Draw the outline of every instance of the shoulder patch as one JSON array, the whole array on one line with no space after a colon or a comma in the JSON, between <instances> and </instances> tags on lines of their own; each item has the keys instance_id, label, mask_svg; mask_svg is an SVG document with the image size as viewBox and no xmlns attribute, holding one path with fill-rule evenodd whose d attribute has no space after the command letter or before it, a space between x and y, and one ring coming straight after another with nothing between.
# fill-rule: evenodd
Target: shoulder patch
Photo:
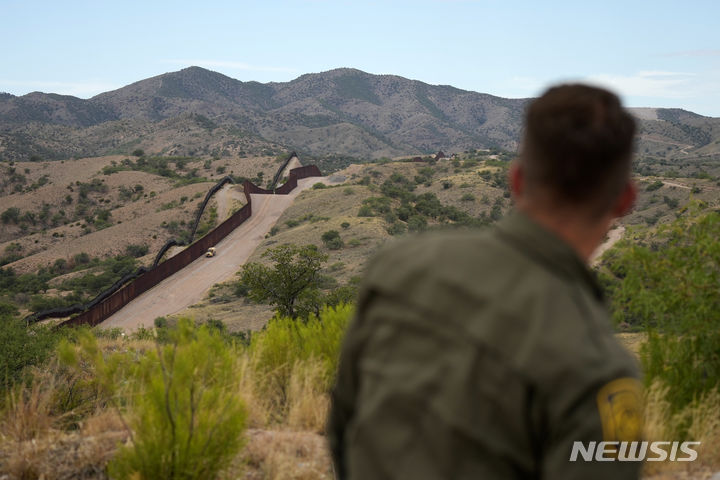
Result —
<instances>
[{"instance_id":1,"label":"shoulder patch","mask_svg":"<svg viewBox=\"0 0 720 480\"><path fill-rule=\"evenodd\" d=\"M643 423L643 410L642 387L639 381L634 378L626 377L613 380L602 387L597 394L597 402L605 441L636 441L641 439Z\"/></svg>"}]
</instances>

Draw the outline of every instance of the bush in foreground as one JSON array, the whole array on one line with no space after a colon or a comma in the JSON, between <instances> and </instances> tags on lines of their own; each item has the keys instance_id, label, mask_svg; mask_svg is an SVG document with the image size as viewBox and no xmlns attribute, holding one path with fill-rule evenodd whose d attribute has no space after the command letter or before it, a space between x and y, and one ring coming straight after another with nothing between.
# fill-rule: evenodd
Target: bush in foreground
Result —
<instances>
[{"instance_id":1,"label":"bush in foreground","mask_svg":"<svg viewBox=\"0 0 720 480\"><path fill-rule=\"evenodd\" d=\"M154 349L136 353L136 360L130 355L120 352L103 355L97 345L96 338L89 333L82 338L77 349L66 343L61 347L61 356L66 364L75 365L85 362L92 364L99 384L108 392L115 406L126 405L130 412L127 423L132 433L130 444L120 448L108 468L112 478L171 479L202 479L213 478L232 460L242 447L246 416L245 406L237 396L233 352L218 332L204 326L197 328L188 320L181 320L177 327L168 331L163 343L156 341Z\"/></svg>"},{"instance_id":2,"label":"bush in foreground","mask_svg":"<svg viewBox=\"0 0 720 480\"><path fill-rule=\"evenodd\" d=\"M312 315L307 322L300 322L288 317L277 316L269 322L264 332L254 335L245 357L247 362L245 376L250 388L255 390L255 405L264 410L269 421L313 428L322 428L328 395L337 366L342 337L353 313L352 306L343 304L333 308L325 307L318 316ZM298 409L311 410L310 416L318 417L313 421L302 420L292 421L291 417L300 415Z\"/></svg>"},{"instance_id":3,"label":"bush in foreground","mask_svg":"<svg viewBox=\"0 0 720 480\"><path fill-rule=\"evenodd\" d=\"M51 352L56 342L58 335L53 333L49 328L40 326L26 326L26 322L17 317L17 309L12 305L0 302L0 391L7 389L22 378L24 371L28 366L41 364Z\"/></svg>"}]
</instances>

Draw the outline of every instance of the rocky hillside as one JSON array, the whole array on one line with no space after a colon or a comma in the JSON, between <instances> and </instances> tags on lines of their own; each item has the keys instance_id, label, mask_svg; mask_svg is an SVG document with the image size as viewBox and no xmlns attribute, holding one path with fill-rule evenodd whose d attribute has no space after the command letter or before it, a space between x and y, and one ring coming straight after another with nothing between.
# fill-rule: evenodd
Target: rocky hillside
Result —
<instances>
[{"instance_id":1,"label":"rocky hillside","mask_svg":"<svg viewBox=\"0 0 720 480\"><path fill-rule=\"evenodd\" d=\"M316 74L307 74L287 83L242 82L202 68L192 67L140 81L86 100L53 94L32 93L24 96L0 95L0 159L23 161L35 157L47 159L106 154L128 154L135 148L163 155L201 155L272 154L273 150L284 147L315 155L339 154L364 159L442 151L457 152L476 148L497 147L513 151L517 146L526 99L507 99L445 86L435 86L393 75L373 75L352 69L339 69ZM667 156L717 153L720 149L720 119L704 117L680 110L638 109L644 132L639 148L646 154Z\"/></svg>"}]
</instances>

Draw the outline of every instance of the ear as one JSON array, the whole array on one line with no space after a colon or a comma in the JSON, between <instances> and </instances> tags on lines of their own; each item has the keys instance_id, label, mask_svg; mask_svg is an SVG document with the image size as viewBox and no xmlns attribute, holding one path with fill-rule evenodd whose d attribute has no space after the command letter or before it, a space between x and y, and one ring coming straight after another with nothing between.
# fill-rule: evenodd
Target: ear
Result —
<instances>
[{"instance_id":1,"label":"ear","mask_svg":"<svg viewBox=\"0 0 720 480\"><path fill-rule=\"evenodd\" d=\"M621 217L629 213L634 206L637 195L637 188L633 180L629 180L617 200L612 212L614 217Z\"/></svg>"},{"instance_id":2,"label":"ear","mask_svg":"<svg viewBox=\"0 0 720 480\"><path fill-rule=\"evenodd\" d=\"M508 175L509 175L509 179L510 187L513 198L517 199L523 196L525 189L525 184L524 171L521 164L516 161L511 164Z\"/></svg>"}]
</instances>

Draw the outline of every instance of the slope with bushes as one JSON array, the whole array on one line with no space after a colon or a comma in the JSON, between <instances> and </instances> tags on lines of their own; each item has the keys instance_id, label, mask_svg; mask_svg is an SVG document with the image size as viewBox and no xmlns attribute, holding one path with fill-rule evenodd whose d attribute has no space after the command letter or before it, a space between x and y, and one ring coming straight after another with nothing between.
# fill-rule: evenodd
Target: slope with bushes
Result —
<instances>
[{"instance_id":1,"label":"slope with bushes","mask_svg":"<svg viewBox=\"0 0 720 480\"><path fill-rule=\"evenodd\" d=\"M197 326L187 319L151 330L142 329L127 337L116 331L71 330L44 362L26 365L25 382L16 380L3 387L0 402L0 473L20 478L73 478L79 474L89 478L179 478L209 479L218 477L265 478L292 475L311 466L306 478L319 478L330 474L326 455L322 461L312 458L298 466L298 454L305 446L296 444L290 457L280 457L274 451L257 451L258 444L243 450L243 444L258 437L275 437L275 429L322 432L328 402L327 394L335 370L341 337L353 311L349 306L327 309L303 322L277 316L264 331L249 338L228 334L220 323Z\"/></svg>"}]
</instances>

